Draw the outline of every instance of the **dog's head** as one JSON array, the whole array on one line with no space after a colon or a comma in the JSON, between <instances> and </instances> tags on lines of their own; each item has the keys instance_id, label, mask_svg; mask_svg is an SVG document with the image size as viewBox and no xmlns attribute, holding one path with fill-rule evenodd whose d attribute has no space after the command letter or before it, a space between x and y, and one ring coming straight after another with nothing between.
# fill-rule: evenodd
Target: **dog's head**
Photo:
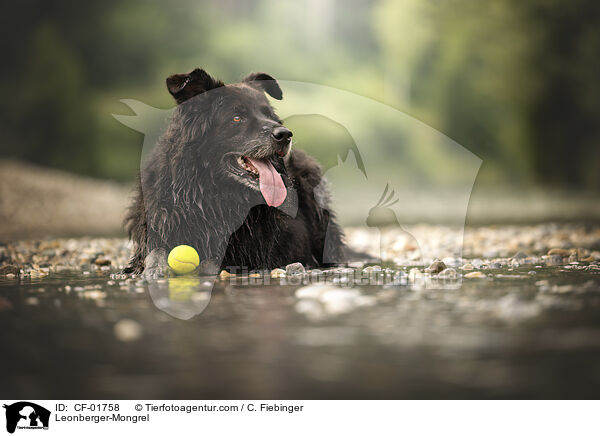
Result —
<instances>
[{"instance_id":1,"label":"dog's head","mask_svg":"<svg viewBox=\"0 0 600 436\"><path fill-rule=\"evenodd\" d=\"M291 149L292 132L283 126L266 97L265 93L278 100L282 99L282 91L275 79L266 73L252 73L239 83L225 85L222 81L213 78L202 69L196 69L190 73L173 75L167 78L167 88L178 103L178 110L181 117L180 126L184 133L184 139L188 145L194 148L195 154L201 162L218 160L216 168L206 169L216 173L227 182L233 182L260 193L268 205L276 207L283 203L287 195L284 159Z\"/></svg>"}]
</instances>

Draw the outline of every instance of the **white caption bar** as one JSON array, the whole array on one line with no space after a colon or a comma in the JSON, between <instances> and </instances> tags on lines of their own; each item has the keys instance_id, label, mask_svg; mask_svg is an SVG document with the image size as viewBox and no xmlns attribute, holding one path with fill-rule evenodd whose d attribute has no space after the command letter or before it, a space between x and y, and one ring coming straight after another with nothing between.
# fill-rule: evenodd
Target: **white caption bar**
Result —
<instances>
[{"instance_id":1,"label":"white caption bar","mask_svg":"<svg viewBox=\"0 0 600 436\"><path fill-rule=\"evenodd\" d=\"M40 435L33 430L44 430L43 435L105 435L109 432L146 432L150 434L178 431L213 431L217 434L235 434L280 435L284 432L291 435L324 434L430 435L508 435L533 434L556 435L575 434L579 435L600 435L597 420L600 401L265 401L259 400L237 401L82 401L14 400L1 400L4 407L0 421L4 431L21 436Z\"/></svg>"}]
</instances>

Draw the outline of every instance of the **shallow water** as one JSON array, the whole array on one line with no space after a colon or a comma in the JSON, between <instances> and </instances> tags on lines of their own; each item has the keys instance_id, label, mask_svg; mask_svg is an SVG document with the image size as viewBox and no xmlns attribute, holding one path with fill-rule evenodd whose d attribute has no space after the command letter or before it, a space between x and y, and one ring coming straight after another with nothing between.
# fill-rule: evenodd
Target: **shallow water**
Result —
<instances>
[{"instance_id":1,"label":"shallow water","mask_svg":"<svg viewBox=\"0 0 600 436\"><path fill-rule=\"evenodd\" d=\"M600 389L600 271L529 265L525 267L484 270L485 278L464 280L458 289L430 289L417 284L379 285L340 283L328 288L278 283L280 279L271 279L269 285L253 284L251 279L219 280L213 288L206 280L185 277L149 283L138 280L121 281L102 271L53 273L39 278L0 278L1 397L22 398L450 398L596 398Z\"/></svg>"}]
</instances>

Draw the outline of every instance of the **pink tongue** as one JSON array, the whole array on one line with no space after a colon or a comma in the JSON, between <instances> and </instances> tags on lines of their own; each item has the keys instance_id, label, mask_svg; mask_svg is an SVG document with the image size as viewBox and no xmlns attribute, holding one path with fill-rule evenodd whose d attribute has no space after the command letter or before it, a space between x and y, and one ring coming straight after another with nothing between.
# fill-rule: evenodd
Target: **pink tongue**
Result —
<instances>
[{"instance_id":1,"label":"pink tongue","mask_svg":"<svg viewBox=\"0 0 600 436\"><path fill-rule=\"evenodd\" d=\"M275 169L269 161L264 161L248 158L259 173L259 184L261 192L268 206L278 207L283 203L287 195L286 189L280 174Z\"/></svg>"}]
</instances>

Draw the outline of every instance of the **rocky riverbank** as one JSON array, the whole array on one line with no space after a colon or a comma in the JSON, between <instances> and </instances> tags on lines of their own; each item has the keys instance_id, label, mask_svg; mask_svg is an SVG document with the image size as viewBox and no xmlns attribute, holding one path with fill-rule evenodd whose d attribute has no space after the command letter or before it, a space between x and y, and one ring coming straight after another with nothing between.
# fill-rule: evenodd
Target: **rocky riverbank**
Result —
<instances>
[{"instance_id":1,"label":"rocky riverbank","mask_svg":"<svg viewBox=\"0 0 600 436\"><path fill-rule=\"evenodd\" d=\"M131 244L124 238L72 238L11 241L0 245L0 327L4 331L3 350L12 358L0 360L0 372L10 375L2 387L7 396L36 398L52 396L98 398L168 397L193 398L218 393L229 398L526 398L592 398L598 393L597 370L600 360L600 275L599 228L591 226L546 224L531 226L492 226L465 229L463 252L457 254L455 242L464 238L461 229L433 226L382 229L346 228L349 244L382 257L381 265L354 264L325 270L309 269L295 263L273 271L221 274L216 282L192 275L150 280L118 274L131 255Z\"/></svg>"},{"instance_id":2,"label":"rocky riverbank","mask_svg":"<svg viewBox=\"0 0 600 436\"><path fill-rule=\"evenodd\" d=\"M347 242L355 249L368 253L392 271L416 269L424 273L438 274L451 269L458 275L464 273L466 277L477 277L471 271L517 267L523 265L561 265L566 269L597 269L600 258L600 227L580 225L558 224L542 224L529 226L494 226L467 228L464 233L460 230L447 227L422 225L411 228L411 233L399 228L389 228L382 231L366 228L346 228ZM124 238L65 238L6 242L0 245L0 275L42 276L52 272L75 271L84 274L96 271L115 273L123 268L128 262L132 248L131 243ZM285 270L271 272L274 277L285 277ZM350 267L359 270L366 266L361 263L353 263ZM464 242L461 254L461 236Z\"/></svg>"}]
</instances>

